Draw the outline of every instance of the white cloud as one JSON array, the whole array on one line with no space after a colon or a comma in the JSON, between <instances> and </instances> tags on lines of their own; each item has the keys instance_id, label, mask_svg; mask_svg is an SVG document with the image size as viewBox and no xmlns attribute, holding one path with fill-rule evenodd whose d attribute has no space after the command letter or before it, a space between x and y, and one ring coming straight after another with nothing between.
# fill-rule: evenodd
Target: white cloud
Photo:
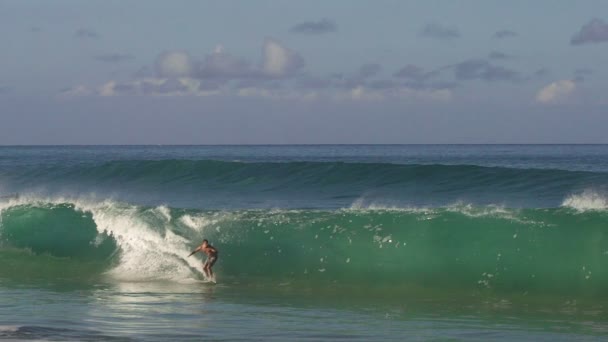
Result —
<instances>
[{"instance_id":1,"label":"white cloud","mask_svg":"<svg viewBox=\"0 0 608 342\"><path fill-rule=\"evenodd\" d=\"M434 102L444 102L452 100L452 91L449 89L418 89L407 87L380 89L370 89L363 86L358 86L344 92L340 92L335 95L333 99L340 101L381 101L389 99L396 100L408 100Z\"/></svg>"},{"instance_id":2,"label":"white cloud","mask_svg":"<svg viewBox=\"0 0 608 342\"><path fill-rule=\"evenodd\" d=\"M275 77L282 77L291 74L304 65L303 59L295 52L283 46L273 39L266 39L263 48L263 63L262 63L264 72L269 75Z\"/></svg>"},{"instance_id":3,"label":"white cloud","mask_svg":"<svg viewBox=\"0 0 608 342\"><path fill-rule=\"evenodd\" d=\"M257 97L270 98L274 97L272 92L268 89L255 87L245 87L247 88L242 88L237 91L237 95L243 97Z\"/></svg>"},{"instance_id":4,"label":"white cloud","mask_svg":"<svg viewBox=\"0 0 608 342\"><path fill-rule=\"evenodd\" d=\"M234 56L225 51L224 47L221 45L217 45L212 54L208 54L198 66L195 76L201 79L209 79L226 80L246 78L250 78L256 75L257 70L253 70L249 63L245 60Z\"/></svg>"},{"instance_id":5,"label":"white cloud","mask_svg":"<svg viewBox=\"0 0 608 342\"><path fill-rule=\"evenodd\" d=\"M116 95L115 88L117 84L115 81L109 81L99 87L97 92L99 96L112 96Z\"/></svg>"},{"instance_id":6,"label":"white cloud","mask_svg":"<svg viewBox=\"0 0 608 342\"><path fill-rule=\"evenodd\" d=\"M401 98L406 98L418 100L422 101L439 102L446 102L452 100L453 94L452 89L431 89L425 90L410 88L400 88L397 93Z\"/></svg>"},{"instance_id":7,"label":"white cloud","mask_svg":"<svg viewBox=\"0 0 608 342\"><path fill-rule=\"evenodd\" d=\"M78 85L64 90L58 95L61 97L67 98L71 97L84 96L88 96L93 94L93 91L88 87L84 85Z\"/></svg>"},{"instance_id":8,"label":"white cloud","mask_svg":"<svg viewBox=\"0 0 608 342\"><path fill-rule=\"evenodd\" d=\"M300 55L275 40L267 38L262 47L262 60L257 63L251 63L245 59L234 56L227 52L222 45L218 45L200 61L183 51L165 51L158 56L155 63L156 76L150 72L139 74L130 79L110 80L100 85L88 87L80 86L64 91L61 96L74 96L93 95L106 97L117 96L210 96L217 95L280 100L313 101L381 101L385 100L400 101L447 101L452 99L452 90L440 86L428 88L420 84L412 85L391 80L379 80L374 77L381 70L381 66L376 64L365 64L352 79L316 78L300 71L305 62ZM307 83L307 87L300 84Z\"/></svg>"},{"instance_id":9,"label":"white cloud","mask_svg":"<svg viewBox=\"0 0 608 342\"><path fill-rule=\"evenodd\" d=\"M220 88L202 89L201 85L201 81L191 78L153 78L149 77L125 82L109 81L98 87L94 91L84 86L78 86L65 91L60 95L67 97L94 95L106 97L130 95L139 96L145 95L150 96L205 96L220 95L224 90Z\"/></svg>"},{"instance_id":10,"label":"white cloud","mask_svg":"<svg viewBox=\"0 0 608 342\"><path fill-rule=\"evenodd\" d=\"M362 86L358 86L350 90L350 94L351 99L355 100L374 101L379 101L384 99L385 97L382 91L371 91Z\"/></svg>"},{"instance_id":11,"label":"white cloud","mask_svg":"<svg viewBox=\"0 0 608 342\"><path fill-rule=\"evenodd\" d=\"M286 100L303 101L305 102L318 100L320 96L317 92L313 91L300 91L287 89L287 90L272 88L256 87L252 86L250 87L245 87L241 88L236 91L236 95L240 97L256 98L260 98L278 100Z\"/></svg>"},{"instance_id":12,"label":"white cloud","mask_svg":"<svg viewBox=\"0 0 608 342\"><path fill-rule=\"evenodd\" d=\"M194 64L189 54L182 51L168 51L160 54L156 61L156 68L157 72L160 77L186 77L191 75L194 70Z\"/></svg>"},{"instance_id":13,"label":"white cloud","mask_svg":"<svg viewBox=\"0 0 608 342\"><path fill-rule=\"evenodd\" d=\"M566 99L575 91L576 87L576 83L571 80L558 80L560 81L553 82L543 88L537 93L536 98L537 101L544 104L557 103Z\"/></svg>"}]
</instances>

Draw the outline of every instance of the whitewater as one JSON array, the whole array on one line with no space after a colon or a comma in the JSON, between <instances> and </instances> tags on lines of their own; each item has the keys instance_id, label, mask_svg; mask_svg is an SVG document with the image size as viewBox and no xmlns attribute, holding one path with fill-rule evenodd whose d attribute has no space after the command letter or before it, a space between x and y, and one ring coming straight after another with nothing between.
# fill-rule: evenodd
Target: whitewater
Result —
<instances>
[{"instance_id":1,"label":"whitewater","mask_svg":"<svg viewBox=\"0 0 608 342\"><path fill-rule=\"evenodd\" d=\"M362 320L379 327L382 339L398 339L399 333L413 331L424 339L466 336L481 340L489 332L498 339L595 339L607 332L608 246L608 150L604 145L522 146L501 145L479 146L372 146L363 146L2 147L0 152L0 338L80 340L147 339L194 339L201 334L210 339L226 339L220 330L199 328L195 312L210 305L215 315L209 322L237 331L233 337L322 339L339 338L373 338L363 326L352 325ZM222 255L216 266L218 285L205 284L200 257L185 257L203 239L209 239ZM147 328L134 335L121 317L134 317ZM33 298L44 310L32 316L33 308L25 298ZM55 321L56 310L71 312L63 323ZM276 316L284 316L279 334L272 326ZM160 315L146 316L145 307ZM172 332L170 326L182 327L182 332ZM231 317L238 317L239 324L231 325ZM440 326L439 333L427 326ZM314 334L307 329L319 326Z\"/></svg>"}]
</instances>

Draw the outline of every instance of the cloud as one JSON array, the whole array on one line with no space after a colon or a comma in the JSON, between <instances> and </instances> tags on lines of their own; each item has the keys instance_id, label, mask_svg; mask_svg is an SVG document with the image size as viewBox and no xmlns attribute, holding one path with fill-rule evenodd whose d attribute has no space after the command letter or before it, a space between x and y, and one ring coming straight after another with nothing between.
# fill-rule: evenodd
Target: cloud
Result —
<instances>
[{"instance_id":1,"label":"cloud","mask_svg":"<svg viewBox=\"0 0 608 342\"><path fill-rule=\"evenodd\" d=\"M510 30L499 30L493 34L493 38L500 39L510 38L518 36L519 35L515 32Z\"/></svg>"},{"instance_id":2,"label":"cloud","mask_svg":"<svg viewBox=\"0 0 608 342\"><path fill-rule=\"evenodd\" d=\"M516 81L521 80L521 75L516 71L503 67L492 64L487 61L479 59L471 59L452 66L455 78L462 81L473 80L482 80L491 82L498 81Z\"/></svg>"},{"instance_id":3,"label":"cloud","mask_svg":"<svg viewBox=\"0 0 608 342\"><path fill-rule=\"evenodd\" d=\"M488 57L489 59L498 60L509 60L514 58L513 56L502 52L497 51L493 51L489 53Z\"/></svg>"},{"instance_id":4,"label":"cloud","mask_svg":"<svg viewBox=\"0 0 608 342\"><path fill-rule=\"evenodd\" d=\"M98 55L94 57L97 61L108 63L119 63L131 60L135 59L134 58L133 56L126 54L101 54L103 55Z\"/></svg>"},{"instance_id":5,"label":"cloud","mask_svg":"<svg viewBox=\"0 0 608 342\"><path fill-rule=\"evenodd\" d=\"M274 77L283 77L294 74L298 70L304 66L304 60L299 54L285 47L273 39L267 38L264 43L263 50L263 56L262 69L266 75Z\"/></svg>"},{"instance_id":6,"label":"cloud","mask_svg":"<svg viewBox=\"0 0 608 342\"><path fill-rule=\"evenodd\" d=\"M4 85L0 85L0 94L4 94L8 93L12 91L12 87Z\"/></svg>"},{"instance_id":7,"label":"cloud","mask_svg":"<svg viewBox=\"0 0 608 342\"><path fill-rule=\"evenodd\" d=\"M436 72L428 72L424 71L424 69L420 67L415 65L409 64L399 70L392 75L395 77L402 78L406 79L410 81L423 82L427 80L436 75Z\"/></svg>"},{"instance_id":8,"label":"cloud","mask_svg":"<svg viewBox=\"0 0 608 342\"><path fill-rule=\"evenodd\" d=\"M101 37L98 33L91 29L85 28L80 28L74 34L76 38L83 39L97 39Z\"/></svg>"},{"instance_id":9,"label":"cloud","mask_svg":"<svg viewBox=\"0 0 608 342\"><path fill-rule=\"evenodd\" d=\"M197 78L230 79L236 79L253 77L259 74L259 71L255 70L246 60L233 56L225 51L224 47L222 45L218 45L211 54L207 55L203 61L198 67L196 74Z\"/></svg>"},{"instance_id":10,"label":"cloud","mask_svg":"<svg viewBox=\"0 0 608 342\"><path fill-rule=\"evenodd\" d=\"M139 78L154 77L156 74L155 70L151 67L146 65L141 67L132 74L133 79L134 78Z\"/></svg>"},{"instance_id":11,"label":"cloud","mask_svg":"<svg viewBox=\"0 0 608 342\"><path fill-rule=\"evenodd\" d=\"M225 90L216 85L212 86L199 80L185 77L179 78L161 78L150 77L128 81L109 81L97 87L89 87L84 85L80 85L62 90L58 96L65 99L74 97L91 96L111 97L118 96L206 96L219 95Z\"/></svg>"},{"instance_id":12,"label":"cloud","mask_svg":"<svg viewBox=\"0 0 608 342\"><path fill-rule=\"evenodd\" d=\"M63 93L74 96L92 94L105 97L116 96L208 96L221 94L222 90L220 87L214 87L204 86L200 80L184 77L182 78L148 78L124 82L109 81L93 90L88 89L81 86Z\"/></svg>"},{"instance_id":13,"label":"cloud","mask_svg":"<svg viewBox=\"0 0 608 342\"><path fill-rule=\"evenodd\" d=\"M608 41L608 24L602 20L597 18L594 18L589 22L582 27L571 39L570 44L573 45L581 45L591 43L599 43Z\"/></svg>"},{"instance_id":14,"label":"cloud","mask_svg":"<svg viewBox=\"0 0 608 342\"><path fill-rule=\"evenodd\" d=\"M60 93L60 97L65 98L75 97L88 96L92 95L95 93L90 88L84 85L79 85L72 87L63 89Z\"/></svg>"},{"instance_id":15,"label":"cloud","mask_svg":"<svg viewBox=\"0 0 608 342\"><path fill-rule=\"evenodd\" d=\"M428 89L424 90L416 89L405 86L401 86L386 88L373 88L362 86L357 86L357 87L340 92L335 95L333 99L340 101L377 102L387 100L405 100L431 102L443 102L450 101L453 95L451 89Z\"/></svg>"},{"instance_id":16,"label":"cloud","mask_svg":"<svg viewBox=\"0 0 608 342\"><path fill-rule=\"evenodd\" d=\"M155 65L156 71L158 76L167 78L176 77L187 77L192 75L195 69L194 62L188 53L184 51L165 51L157 57Z\"/></svg>"},{"instance_id":17,"label":"cloud","mask_svg":"<svg viewBox=\"0 0 608 342\"><path fill-rule=\"evenodd\" d=\"M307 89L327 89L333 85L331 79L312 76L303 76L297 80L296 84L298 88Z\"/></svg>"},{"instance_id":18,"label":"cloud","mask_svg":"<svg viewBox=\"0 0 608 342\"><path fill-rule=\"evenodd\" d=\"M400 86L399 83L393 80L376 80L366 84L367 87L371 89L380 90L387 90L396 88Z\"/></svg>"},{"instance_id":19,"label":"cloud","mask_svg":"<svg viewBox=\"0 0 608 342\"><path fill-rule=\"evenodd\" d=\"M421 30L420 35L426 37L440 39L445 40L452 39L460 37L459 31L457 28L449 27L438 24L428 24Z\"/></svg>"},{"instance_id":20,"label":"cloud","mask_svg":"<svg viewBox=\"0 0 608 342\"><path fill-rule=\"evenodd\" d=\"M314 35L323 34L337 31L337 26L334 21L325 18L316 22L314 21L310 21L301 23L294 26L289 30L292 33L296 33Z\"/></svg>"},{"instance_id":21,"label":"cloud","mask_svg":"<svg viewBox=\"0 0 608 342\"><path fill-rule=\"evenodd\" d=\"M212 52L199 59L185 51L164 51L157 56L153 67L143 67L128 80L110 80L96 86L79 85L62 91L59 97L92 96L110 97L119 96L224 96L258 98L274 100L323 101L347 100L354 101L406 100L445 101L452 98L452 84L426 84L426 80L434 74L413 66L404 68L399 75L399 79L377 79L383 66L373 63L365 64L348 74L338 74L320 77L303 72L304 59L297 53L273 39L267 38L262 45L262 52L260 61L252 62L228 53L222 45L218 45ZM95 58L105 62L118 62L127 59L125 55L100 55Z\"/></svg>"},{"instance_id":22,"label":"cloud","mask_svg":"<svg viewBox=\"0 0 608 342\"><path fill-rule=\"evenodd\" d=\"M369 78L375 76L381 72L382 68L382 66L378 64L374 63L363 64L359 69L358 76L359 77L364 79Z\"/></svg>"},{"instance_id":23,"label":"cloud","mask_svg":"<svg viewBox=\"0 0 608 342\"><path fill-rule=\"evenodd\" d=\"M182 80L174 78L170 78L158 83L147 82L142 84L142 89L145 93L150 94L184 94L189 92L198 88L196 85L192 86L189 81L190 80L184 79Z\"/></svg>"},{"instance_id":24,"label":"cloud","mask_svg":"<svg viewBox=\"0 0 608 342\"><path fill-rule=\"evenodd\" d=\"M165 51L159 54L155 60L154 69L144 66L135 73L130 81L111 80L97 87L89 87L82 85L63 90L59 96L66 97L94 95L101 96L141 95L194 96L203 96L216 95L225 93L234 94L235 82L242 85L247 84L251 88L264 89L270 87L273 82L285 82L285 86L299 75L299 71L304 65L304 60L299 54L273 39L266 39L262 47L262 60L256 64L252 64L245 60L234 56L226 52L223 46L219 45L202 60L198 60L185 51ZM109 54L94 57L102 62L115 63L133 58L129 55Z\"/></svg>"},{"instance_id":25,"label":"cloud","mask_svg":"<svg viewBox=\"0 0 608 342\"><path fill-rule=\"evenodd\" d=\"M278 100L314 101L361 102L378 102L387 100L408 101L443 102L448 101L452 99L452 93L451 89L417 89L402 85L392 80L379 80L370 82L367 86L362 84L347 88L343 88L323 89L323 91L318 90L322 88L293 88L278 86L266 86L247 85L237 88L233 94L239 97L260 98Z\"/></svg>"},{"instance_id":26,"label":"cloud","mask_svg":"<svg viewBox=\"0 0 608 342\"><path fill-rule=\"evenodd\" d=\"M258 64L253 64L244 59L232 55L224 50L223 46L219 45L201 61L196 60L185 51L166 51L159 55L156 61L156 75L161 78L178 77L189 77L199 79L212 79L225 81L251 79L256 79L262 81L280 78L294 77L305 64L304 59L296 52L286 47L274 39L267 38L262 47L262 61Z\"/></svg>"},{"instance_id":27,"label":"cloud","mask_svg":"<svg viewBox=\"0 0 608 342\"><path fill-rule=\"evenodd\" d=\"M31 27L30 29L30 33L31 32L35 33L42 32L42 28L38 27Z\"/></svg>"},{"instance_id":28,"label":"cloud","mask_svg":"<svg viewBox=\"0 0 608 342\"><path fill-rule=\"evenodd\" d=\"M576 83L571 80L559 80L548 85L544 87L537 93L536 97L536 101L540 103L547 104L552 104L561 102L567 99L575 91L576 87Z\"/></svg>"},{"instance_id":29,"label":"cloud","mask_svg":"<svg viewBox=\"0 0 608 342\"><path fill-rule=\"evenodd\" d=\"M237 89L235 95L239 97L255 98L259 98L277 100L281 100L310 101L318 100L321 96L315 91L298 91L290 89L281 89L270 87L248 86L250 87L242 87Z\"/></svg>"},{"instance_id":30,"label":"cloud","mask_svg":"<svg viewBox=\"0 0 608 342\"><path fill-rule=\"evenodd\" d=\"M376 79L378 75L382 72L383 68L380 64L374 63L367 63L362 65L355 71L348 73L336 73L329 75L328 80L333 88L342 90L347 89L352 89L361 86L370 86L372 83L377 84L378 82L385 83L385 81Z\"/></svg>"}]
</instances>

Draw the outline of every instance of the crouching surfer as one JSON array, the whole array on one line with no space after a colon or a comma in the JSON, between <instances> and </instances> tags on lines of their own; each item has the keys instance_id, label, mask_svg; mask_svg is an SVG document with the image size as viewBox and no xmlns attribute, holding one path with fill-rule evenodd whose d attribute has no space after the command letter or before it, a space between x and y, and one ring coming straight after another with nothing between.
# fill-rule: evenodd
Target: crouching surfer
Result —
<instances>
[{"instance_id":1,"label":"crouching surfer","mask_svg":"<svg viewBox=\"0 0 608 342\"><path fill-rule=\"evenodd\" d=\"M191 252L188 256L189 257L198 252L201 251L207 254L207 258L203 265L203 269L205 276L209 278L213 278L213 274L212 267L216 262L218 258L218 251L214 246L210 245L207 239L204 239L201 245Z\"/></svg>"}]
</instances>

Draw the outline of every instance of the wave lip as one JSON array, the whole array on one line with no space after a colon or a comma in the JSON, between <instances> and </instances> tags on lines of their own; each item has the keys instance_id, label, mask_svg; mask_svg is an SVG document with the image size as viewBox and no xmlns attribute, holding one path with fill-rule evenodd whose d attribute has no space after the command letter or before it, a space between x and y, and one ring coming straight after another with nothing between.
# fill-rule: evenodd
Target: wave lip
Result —
<instances>
[{"instance_id":1,"label":"wave lip","mask_svg":"<svg viewBox=\"0 0 608 342\"><path fill-rule=\"evenodd\" d=\"M574 209L580 212L591 211L601 211L608 210L608 197L604 194L598 192L594 190L586 190L581 193L569 195L562 203L562 206Z\"/></svg>"}]
</instances>

